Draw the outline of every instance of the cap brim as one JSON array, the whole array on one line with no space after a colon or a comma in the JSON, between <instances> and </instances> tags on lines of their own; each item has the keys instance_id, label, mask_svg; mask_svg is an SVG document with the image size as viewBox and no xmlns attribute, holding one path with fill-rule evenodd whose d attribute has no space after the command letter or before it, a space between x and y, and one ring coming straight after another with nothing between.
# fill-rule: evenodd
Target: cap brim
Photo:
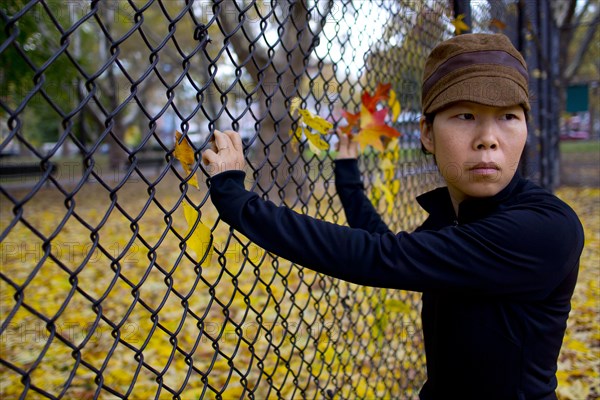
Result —
<instances>
[{"instance_id":1,"label":"cap brim","mask_svg":"<svg viewBox=\"0 0 600 400\"><path fill-rule=\"evenodd\" d=\"M489 106L502 107L520 105L529 112L530 108L527 92L518 84L514 80L498 76L476 76L474 77L469 77L453 84L441 92L433 100L424 112L429 113L438 111L454 103L462 101L467 101Z\"/></svg>"}]
</instances>

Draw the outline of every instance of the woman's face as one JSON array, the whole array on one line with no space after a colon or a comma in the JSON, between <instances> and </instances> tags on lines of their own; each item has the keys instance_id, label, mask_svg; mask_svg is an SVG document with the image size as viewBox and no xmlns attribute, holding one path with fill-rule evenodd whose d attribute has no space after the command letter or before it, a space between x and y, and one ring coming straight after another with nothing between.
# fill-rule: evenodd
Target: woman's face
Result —
<instances>
[{"instance_id":1,"label":"woman's face","mask_svg":"<svg viewBox=\"0 0 600 400\"><path fill-rule=\"evenodd\" d=\"M468 102L458 102L436 113L433 125L426 124L423 117L421 121L421 139L426 149L434 155L439 169L447 184L455 209L465 198L493 196L506 187L515 174L527 137L526 117L522 107L518 105L507 107L494 107Z\"/></svg>"}]
</instances>

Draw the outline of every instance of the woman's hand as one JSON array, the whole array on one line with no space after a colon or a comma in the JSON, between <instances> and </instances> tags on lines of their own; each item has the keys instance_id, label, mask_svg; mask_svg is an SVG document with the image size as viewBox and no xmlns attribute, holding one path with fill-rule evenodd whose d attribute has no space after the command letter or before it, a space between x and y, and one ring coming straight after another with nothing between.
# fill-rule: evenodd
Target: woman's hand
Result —
<instances>
[{"instance_id":1,"label":"woman's hand","mask_svg":"<svg viewBox=\"0 0 600 400\"><path fill-rule=\"evenodd\" d=\"M346 159L356 159L358 156L358 143L352 140L345 134L337 132L338 138L339 140L337 146L338 153L336 157L337 160Z\"/></svg>"},{"instance_id":2,"label":"woman's hand","mask_svg":"<svg viewBox=\"0 0 600 400\"><path fill-rule=\"evenodd\" d=\"M211 148L206 150L202 154L202 160L208 173L211 177L223 172L231 170L244 170L245 166L245 160L243 152L243 145L239 133L230 130L222 132L214 130L214 139L211 144Z\"/></svg>"}]
</instances>

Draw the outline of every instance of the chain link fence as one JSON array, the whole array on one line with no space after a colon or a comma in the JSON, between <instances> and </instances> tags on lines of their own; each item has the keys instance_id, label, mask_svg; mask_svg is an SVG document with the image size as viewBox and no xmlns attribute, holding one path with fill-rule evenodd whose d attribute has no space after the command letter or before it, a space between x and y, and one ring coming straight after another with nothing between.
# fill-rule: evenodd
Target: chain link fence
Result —
<instances>
[{"instance_id":1,"label":"chain link fence","mask_svg":"<svg viewBox=\"0 0 600 400\"><path fill-rule=\"evenodd\" d=\"M377 1L239 1L147 0L141 1L15 0L1 4L0 73L0 202L0 290L0 398L50 397L54 398L415 398L425 378L418 294L356 286L318 274L267 253L221 222L209 200L206 169L197 161L215 129L234 129L242 133L247 159L247 187L266 198L312 216L342 224L346 221L332 179L333 150L320 154L311 150L306 139L294 151L290 131L297 122L289 111L291 98L300 98L303 107L339 126L342 110L357 111L363 91L373 92L379 83L391 83L403 107L394 127L403 133L395 150L364 153L360 160L366 189L392 230L413 230L425 218L413 198L440 183L432 162L421 154L418 133L420 78L425 59L433 45L453 35L454 12L466 2L385 0ZM189 231L183 211L184 204L192 206L213 235L206 255L194 254L187 245ZM197 189L174 157L175 131L180 131L194 148ZM490 13L504 10L496 4L481 1L473 11L473 30L489 30ZM391 177L400 183L390 188L392 198L384 196L378 183ZM337 137L331 133L324 138L333 149ZM391 168L381 166L384 158L394 161Z\"/></svg>"}]
</instances>

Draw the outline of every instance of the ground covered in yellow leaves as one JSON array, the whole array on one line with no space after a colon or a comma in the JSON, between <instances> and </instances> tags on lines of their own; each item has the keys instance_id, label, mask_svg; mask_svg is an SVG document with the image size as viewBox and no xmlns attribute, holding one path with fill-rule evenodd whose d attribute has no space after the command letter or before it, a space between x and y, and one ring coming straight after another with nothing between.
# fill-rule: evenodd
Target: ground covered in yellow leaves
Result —
<instances>
[{"instance_id":1,"label":"ground covered in yellow leaves","mask_svg":"<svg viewBox=\"0 0 600 400\"><path fill-rule=\"evenodd\" d=\"M559 359L559 370L557 375L559 382L558 394L561 400L569 400L596 399L600 398L600 188L563 188L557 191L557 195L573 207L579 216L583 224L585 232L585 245L581 260L578 282L572 302L572 309L568 323L568 327Z\"/></svg>"},{"instance_id":2,"label":"ground covered in yellow leaves","mask_svg":"<svg viewBox=\"0 0 600 400\"><path fill-rule=\"evenodd\" d=\"M272 257L220 223L209 202L202 207L201 222L213 230L215 252L199 267L185 248L187 225L176 180L167 180L150 190L144 182L129 182L112 195L98 184L86 186L72 197L46 187L30 199L16 190L14 198L24 202L19 221L4 207L8 200L4 197L0 228L10 232L1 244L0 319L5 326L0 343L0 398L41 397L40 393L63 398L113 398L127 395L133 398L170 398L179 391L182 398L236 398L252 395L256 398L282 397L287 398L335 396L341 398L415 398L425 373L418 315L418 294L363 288L330 279ZM569 325L559 363L559 394L562 400L594 399L600 395L599 267L600 263L600 189L562 188L556 193L575 208L586 230L586 243ZM301 211L334 221L340 213L339 205L324 201ZM204 204L205 192L186 193L193 204Z\"/></svg>"},{"instance_id":3,"label":"ground covered in yellow leaves","mask_svg":"<svg viewBox=\"0 0 600 400\"><path fill-rule=\"evenodd\" d=\"M151 188L143 181L130 180L112 192L98 183L88 182L72 196L46 185L31 198L27 188L10 192L12 199L2 198L1 231L9 232L3 242L0 286L0 320L5 324L0 345L0 399L26 397L111 398L128 396L135 399L172 398L178 392L181 398L318 398L331 395L344 398L392 398L416 393L424 378L424 362L419 323L419 294L360 287L331 279L273 257L222 223L202 190L191 189L182 197L177 177L167 177ZM186 247L188 227L183 204L201 205L201 223L213 230L212 253L199 266L196 261L202 257ZM299 211L334 221L341 212L340 205L327 201L327 189L313 190L314 196L324 195ZM6 205L16 202L15 213Z\"/></svg>"}]
</instances>

